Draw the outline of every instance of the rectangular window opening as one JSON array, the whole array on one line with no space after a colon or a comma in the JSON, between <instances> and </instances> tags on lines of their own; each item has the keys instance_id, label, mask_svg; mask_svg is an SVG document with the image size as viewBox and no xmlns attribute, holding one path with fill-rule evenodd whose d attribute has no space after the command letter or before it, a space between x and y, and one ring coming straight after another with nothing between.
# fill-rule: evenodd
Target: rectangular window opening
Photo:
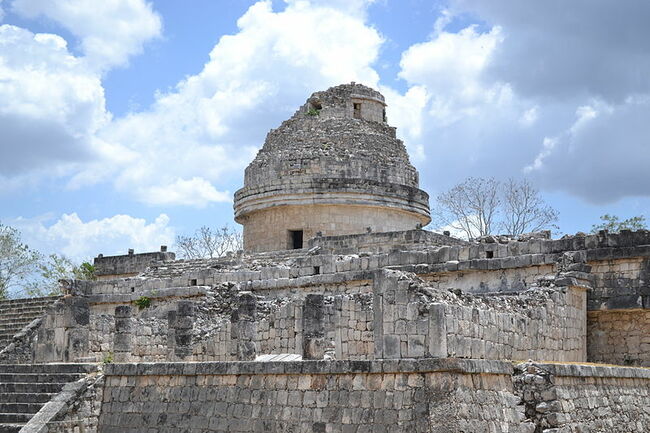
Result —
<instances>
[{"instance_id":1,"label":"rectangular window opening","mask_svg":"<svg viewBox=\"0 0 650 433\"><path fill-rule=\"evenodd\" d=\"M303 248L303 230L290 230L289 232L289 236L290 248L295 249L299 249Z\"/></svg>"},{"instance_id":2,"label":"rectangular window opening","mask_svg":"<svg viewBox=\"0 0 650 433\"><path fill-rule=\"evenodd\" d=\"M197 279L190 279L190 286L196 286L197 284Z\"/></svg>"},{"instance_id":3,"label":"rectangular window opening","mask_svg":"<svg viewBox=\"0 0 650 433\"><path fill-rule=\"evenodd\" d=\"M361 119L361 103L353 103L353 108L354 112L353 113L353 117L357 119Z\"/></svg>"},{"instance_id":4,"label":"rectangular window opening","mask_svg":"<svg viewBox=\"0 0 650 433\"><path fill-rule=\"evenodd\" d=\"M316 275L320 274L320 266L314 266L313 269L313 274Z\"/></svg>"},{"instance_id":5,"label":"rectangular window opening","mask_svg":"<svg viewBox=\"0 0 650 433\"><path fill-rule=\"evenodd\" d=\"M494 252L492 251L486 251L486 258L489 258L490 259L494 257Z\"/></svg>"}]
</instances>

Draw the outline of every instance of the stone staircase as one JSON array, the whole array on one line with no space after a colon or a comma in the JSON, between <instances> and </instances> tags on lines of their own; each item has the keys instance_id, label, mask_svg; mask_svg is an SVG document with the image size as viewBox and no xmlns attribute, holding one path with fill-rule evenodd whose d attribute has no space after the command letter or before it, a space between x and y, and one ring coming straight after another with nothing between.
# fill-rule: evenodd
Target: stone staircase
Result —
<instances>
[{"instance_id":1,"label":"stone staircase","mask_svg":"<svg viewBox=\"0 0 650 433\"><path fill-rule=\"evenodd\" d=\"M51 297L20 299L16 299L0 301L0 350L12 342L12 337L32 321L45 313L46 309L60 297L55 296Z\"/></svg>"},{"instance_id":2,"label":"stone staircase","mask_svg":"<svg viewBox=\"0 0 650 433\"><path fill-rule=\"evenodd\" d=\"M54 396L61 391L66 383L77 381L89 373L97 370L97 366L92 364L5 364L0 366L0 433L16 433Z\"/></svg>"}]
</instances>

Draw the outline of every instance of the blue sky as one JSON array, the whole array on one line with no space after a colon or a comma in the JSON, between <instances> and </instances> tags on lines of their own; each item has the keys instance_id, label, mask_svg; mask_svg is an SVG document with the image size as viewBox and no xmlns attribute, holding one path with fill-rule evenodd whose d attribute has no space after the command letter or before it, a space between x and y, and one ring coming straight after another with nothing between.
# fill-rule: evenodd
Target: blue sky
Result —
<instances>
[{"instance_id":1,"label":"blue sky","mask_svg":"<svg viewBox=\"0 0 650 433\"><path fill-rule=\"evenodd\" d=\"M243 170L262 143L267 132L292 114L312 92L354 80L378 88L387 97L389 122L397 128L421 174L421 185L432 197L468 176L528 177L560 213L560 232L588 231L603 213L650 216L650 149L648 145L650 104L650 4L642 0L621 3L606 1L548 1L298 0L283 1L203 0L180 1L106 0L100 3L77 0L0 0L0 221L18 227L29 244L46 252L59 252L79 260L109 254L155 249L203 225L233 225L231 195L241 186Z\"/></svg>"}]
</instances>

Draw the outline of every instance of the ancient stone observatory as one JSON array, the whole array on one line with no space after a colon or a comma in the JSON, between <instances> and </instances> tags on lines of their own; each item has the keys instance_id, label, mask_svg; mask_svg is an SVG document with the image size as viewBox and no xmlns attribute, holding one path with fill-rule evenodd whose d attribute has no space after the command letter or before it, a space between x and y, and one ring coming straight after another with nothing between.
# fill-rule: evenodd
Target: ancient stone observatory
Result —
<instances>
[{"instance_id":1,"label":"ancient stone observatory","mask_svg":"<svg viewBox=\"0 0 650 433\"><path fill-rule=\"evenodd\" d=\"M244 246L246 250L258 252L300 248L310 239L320 234L325 236L408 230L428 224L430 220L427 194L419 189L418 174L410 162L402 141L396 138L396 129L388 125L386 121L384 97L377 91L362 85L353 83L334 87L325 91L314 93L294 115L268 134L263 147L245 172L244 187L235 193L235 219L244 226Z\"/></svg>"}]
</instances>

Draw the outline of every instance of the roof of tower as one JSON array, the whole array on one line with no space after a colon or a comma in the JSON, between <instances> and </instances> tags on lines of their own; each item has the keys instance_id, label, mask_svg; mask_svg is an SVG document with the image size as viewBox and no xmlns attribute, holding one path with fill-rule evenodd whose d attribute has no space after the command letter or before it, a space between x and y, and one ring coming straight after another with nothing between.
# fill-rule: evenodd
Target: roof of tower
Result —
<instances>
[{"instance_id":1,"label":"roof of tower","mask_svg":"<svg viewBox=\"0 0 650 433\"><path fill-rule=\"evenodd\" d=\"M282 176L286 174L281 168L289 161L301 161L301 167L307 161L325 158L351 162L365 161L371 164L378 164L382 169L401 173L398 179L391 179L378 173L375 180L417 186L418 182L417 173L410 163L407 151L402 141L396 138L396 129L386 123L383 111L385 105L383 95L369 87L359 84L354 83L335 86L323 91L313 93L294 115L268 134L264 145L246 171L245 185L256 184L263 180L259 176L269 177ZM358 119L353 117L351 104L353 100L365 101L375 104L375 111L370 119ZM375 169L365 175L372 176ZM326 175L324 171L318 175Z\"/></svg>"},{"instance_id":2,"label":"roof of tower","mask_svg":"<svg viewBox=\"0 0 650 433\"><path fill-rule=\"evenodd\" d=\"M245 210L243 205L253 197L267 196L291 191L305 194L314 189L343 190L384 189L388 195L407 195L411 201L419 203L417 207L428 216L428 195L419 189L418 173L411 164L404 143L396 137L396 129L387 124L384 97L378 91L360 84L352 83L335 86L312 94L293 116L268 133L264 144L245 172L244 187L235 194L236 219Z\"/></svg>"}]
</instances>

